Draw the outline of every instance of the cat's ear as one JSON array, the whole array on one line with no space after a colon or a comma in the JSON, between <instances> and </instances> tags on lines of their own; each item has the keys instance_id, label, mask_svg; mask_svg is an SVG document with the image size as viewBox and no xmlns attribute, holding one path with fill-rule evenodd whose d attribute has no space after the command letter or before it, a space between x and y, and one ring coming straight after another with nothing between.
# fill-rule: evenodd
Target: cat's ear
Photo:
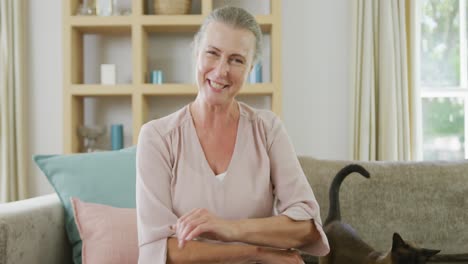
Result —
<instances>
[{"instance_id":1,"label":"cat's ear","mask_svg":"<svg viewBox=\"0 0 468 264\"><path fill-rule=\"evenodd\" d=\"M394 233L393 236L392 250L394 253L397 249L406 247L407 245L400 235L398 233Z\"/></svg>"},{"instance_id":2,"label":"cat's ear","mask_svg":"<svg viewBox=\"0 0 468 264\"><path fill-rule=\"evenodd\" d=\"M441 250L424 249L423 250L422 248L422 253L425 257L429 258L435 255L441 251Z\"/></svg>"}]
</instances>

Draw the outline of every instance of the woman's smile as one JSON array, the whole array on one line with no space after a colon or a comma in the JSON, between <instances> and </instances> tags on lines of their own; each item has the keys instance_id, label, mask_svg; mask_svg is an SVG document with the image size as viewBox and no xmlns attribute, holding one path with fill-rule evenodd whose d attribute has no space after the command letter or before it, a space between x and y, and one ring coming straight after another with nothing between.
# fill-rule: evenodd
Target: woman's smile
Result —
<instances>
[{"instance_id":1,"label":"woman's smile","mask_svg":"<svg viewBox=\"0 0 468 264\"><path fill-rule=\"evenodd\" d=\"M212 90L213 91L217 93L219 93L223 91L223 89L227 88L230 86L227 84L225 84L210 80L211 79L207 79L208 84Z\"/></svg>"}]
</instances>

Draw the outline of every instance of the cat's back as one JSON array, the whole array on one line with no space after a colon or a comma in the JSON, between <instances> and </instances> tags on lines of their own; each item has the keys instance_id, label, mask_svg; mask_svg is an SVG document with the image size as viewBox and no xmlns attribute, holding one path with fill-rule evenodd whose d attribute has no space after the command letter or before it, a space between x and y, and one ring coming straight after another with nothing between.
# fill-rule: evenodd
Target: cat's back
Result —
<instances>
[{"instance_id":1,"label":"cat's back","mask_svg":"<svg viewBox=\"0 0 468 264\"><path fill-rule=\"evenodd\" d=\"M359 237L354 229L349 225L340 221L333 221L325 226L324 229L330 244L330 253L326 256L320 258L320 264L340 264L344 263L351 264L359 264L372 263L370 256L378 256L378 253L373 250L370 246L361 239Z\"/></svg>"}]
</instances>

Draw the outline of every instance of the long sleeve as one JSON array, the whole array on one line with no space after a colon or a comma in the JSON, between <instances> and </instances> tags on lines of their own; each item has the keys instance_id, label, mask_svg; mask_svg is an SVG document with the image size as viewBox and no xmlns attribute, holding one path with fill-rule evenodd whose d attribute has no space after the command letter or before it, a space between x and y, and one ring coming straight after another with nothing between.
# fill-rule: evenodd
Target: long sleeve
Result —
<instances>
[{"instance_id":1,"label":"long sleeve","mask_svg":"<svg viewBox=\"0 0 468 264\"><path fill-rule=\"evenodd\" d=\"M284 127L279 118L273 117L271 129L269 133L267 145L270 159L271 179L273 183L275 197L277 198L276 208L279 214L283 214L296 221L305 220L312 220L320 234L321 238L313 244L307 245L299 249L305 252L315 255L322 256L328 254L329 250L329 246L327 238L323 230L319 207L312 190L304 174L292 145Z\"/></svg>"},{"instance_id":2,"label":"long sleeve","mask_svg":"<svg viewBox=\"0 0 468 264\"><path fill-rule=\"evenodd\" d=\"M165 264L167 256L167 238L175 233L169 227L177 222L177 216L172 212L171 191L170 185L171 181L171 167L170 148L168 144L163 141L161 136L151 124L145 124L142 128L139 137L137 148L136 167L137 171L136 176L136 204L139 250L139 264Z\"/></svg>"}]
</instances>

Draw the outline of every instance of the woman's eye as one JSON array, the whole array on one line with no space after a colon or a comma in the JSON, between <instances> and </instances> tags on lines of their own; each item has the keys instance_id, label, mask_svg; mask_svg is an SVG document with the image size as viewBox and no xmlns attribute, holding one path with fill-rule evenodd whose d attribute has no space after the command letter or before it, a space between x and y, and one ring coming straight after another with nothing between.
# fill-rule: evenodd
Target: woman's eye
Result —
<instances>
[{"instance_id":1,"label":"woman's eye","mask_svg":"<svg viewBox=\"0 0 468 264\"><path fill-rule=\"evenodd\" d=\"M238 64L244 64L244 61L241 59L234 58L230 60L233 61L231 62Z\"/></svg>"},{"instance_id":2,"label":"woman's eye","mask_svg":"<svg viewBox=\"0 0 468 264\"><path fill-rule=\"evenodd\" d=\"M218 54L214 51L208 50L210 51L207 51L208 54L212 55L216 55Z\"/></svg>"}]
</instances>

